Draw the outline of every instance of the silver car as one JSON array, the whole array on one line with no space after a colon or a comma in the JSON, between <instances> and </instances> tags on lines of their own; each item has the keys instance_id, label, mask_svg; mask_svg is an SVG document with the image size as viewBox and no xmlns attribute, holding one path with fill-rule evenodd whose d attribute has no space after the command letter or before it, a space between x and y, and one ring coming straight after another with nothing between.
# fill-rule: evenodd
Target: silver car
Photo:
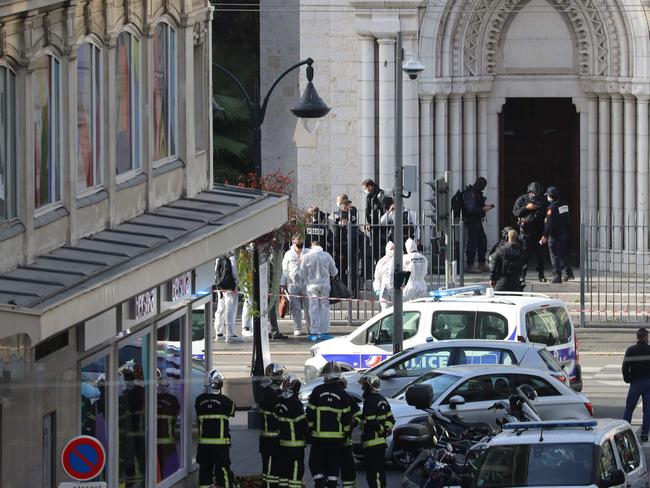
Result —
<instances>
[{"instance_id":1,"label":"silver car","mask_svg":"<svg viewBox=\"0 0 650 488\"><path fill-rule=\"evenodd\" d=\"M501 364L518 366L548 372L560 381L569 384L568 376L550 351L543 344L508 341L469 339L432 342L409 348L394 356L390 357L371 369L365 371L377 375L381 380L382 394L388 398L425 373L447 366L469 364L488 366ZM362 401L362 391L358 381L364 371L357 371L344 373L348 383L347 391L358 401ZM314 388L323 382L322 376L303 384L300 394L301 400L306 401Z\"/></svg>"}]
</instances>

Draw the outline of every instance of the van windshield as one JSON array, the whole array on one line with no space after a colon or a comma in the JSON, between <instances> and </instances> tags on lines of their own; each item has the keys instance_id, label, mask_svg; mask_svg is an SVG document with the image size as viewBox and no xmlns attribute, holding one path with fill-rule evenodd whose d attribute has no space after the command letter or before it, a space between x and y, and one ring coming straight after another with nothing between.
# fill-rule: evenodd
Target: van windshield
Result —
<instances>
[{"instance_id":1,"label":"van windshield","mask_svg":"<svg viewBox=\"0 0 650 488\"><path fill-rule=\"evenodd\" d=\"M548 486L581 486L591 484L594 448L593 444L583 443L575 443L545 444L497 446L493 446L488 449L478 474L477 481L477 488L494 488ZM548 475L552 472L553 476Z\"/></svg>"}]
</instances>

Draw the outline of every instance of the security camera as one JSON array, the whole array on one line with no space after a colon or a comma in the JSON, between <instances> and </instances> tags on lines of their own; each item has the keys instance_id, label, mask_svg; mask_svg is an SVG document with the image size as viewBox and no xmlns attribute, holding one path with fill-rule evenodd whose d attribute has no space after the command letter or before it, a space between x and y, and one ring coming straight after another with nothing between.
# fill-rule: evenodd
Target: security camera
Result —
<instances>
[{"instance_id":1,"label":"security camera","mask_svg":"<svg viewBox=\"0 0 650 488\"><path fill-rule=\"evenodd\" d=\"M421 72L425 69L425 66L420 63L411 53L408 59L404 62L402 66L402 70L408 75L411 80L416 80Z\"/></svg>"}]
</instances>

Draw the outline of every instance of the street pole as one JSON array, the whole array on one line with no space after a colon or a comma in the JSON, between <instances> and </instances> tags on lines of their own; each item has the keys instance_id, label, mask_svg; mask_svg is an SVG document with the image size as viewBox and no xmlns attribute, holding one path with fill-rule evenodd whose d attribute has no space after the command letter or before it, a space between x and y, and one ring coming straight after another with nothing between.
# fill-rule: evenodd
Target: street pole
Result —
<instances>
[{"instance_id":1,"label":"street pole","mask_svg":"<svg viewBox=\"0 0 650 488\"><path fill-rule=\"evenodd\" d=\"M403 347L403 298L401 276L403 257L403 164L403 122L402 118L403 104L402 96L403 86L402 64L404 60L404 53L402 47L402 39L401 32L397 32L395 63L395 183L395 193L394 202L395 206L394 223L395 248L394 253L394 284L393 307L393 353L396 354L402 351Z\"/></svg>"}]
</instances>

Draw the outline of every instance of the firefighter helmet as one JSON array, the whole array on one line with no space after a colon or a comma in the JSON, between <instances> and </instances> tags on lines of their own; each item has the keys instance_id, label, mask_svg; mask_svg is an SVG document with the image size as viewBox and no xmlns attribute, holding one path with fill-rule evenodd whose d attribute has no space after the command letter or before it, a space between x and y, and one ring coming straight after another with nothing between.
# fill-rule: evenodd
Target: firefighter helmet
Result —
<instances>
[{"instance_id":1,"label":"firefighter helmet","mask_svg":"<svg viewBox=\"0 0 650 488\"><path fill-rule=\"evenodd\" d=\"M359 382L363 388L364 392L376 392L380 390L380 379L376 375L372 374L364 374L359 380Z\"/></svg>"}]
</instances>

